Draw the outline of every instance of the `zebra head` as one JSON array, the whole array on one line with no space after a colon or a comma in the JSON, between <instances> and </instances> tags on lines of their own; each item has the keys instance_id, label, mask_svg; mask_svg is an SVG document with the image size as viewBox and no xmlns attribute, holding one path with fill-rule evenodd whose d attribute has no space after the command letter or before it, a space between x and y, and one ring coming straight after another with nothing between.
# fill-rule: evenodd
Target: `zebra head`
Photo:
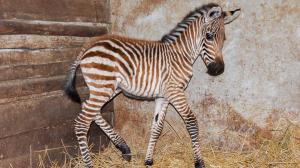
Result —
<instances>
[{"instance_id":1,"label":"zebra head","mask_svg":"<svg viewBox=\"0 0 300 168\"><path fill-rule=\"evenodd\" d=\"M203 12L203 22L202 37L203 37L201 41L202 42L200 55L207 68L207 72L209 75L216 76L222 74L224 71L225 66L224 64L222 51L224 40L225 42L225 30L224 25L229 23L236 19L239 15L240 13L240 9L238 9L231 11L222 11L221 7L217 5L214 5L205 12Z\"/></svg>"}]
</instances>

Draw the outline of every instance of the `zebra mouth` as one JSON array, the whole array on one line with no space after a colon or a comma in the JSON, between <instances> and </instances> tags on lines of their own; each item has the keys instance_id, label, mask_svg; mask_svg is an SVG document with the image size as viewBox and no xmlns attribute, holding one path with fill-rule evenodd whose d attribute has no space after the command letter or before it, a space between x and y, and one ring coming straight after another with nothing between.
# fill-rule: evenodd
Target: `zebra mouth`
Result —
<instances>
[{"instance_id":1,"label":"zebra mouth","mask_svg":"<svg viewBox=\"0 0 300 168\"><path fill-rule=\"evenodd\" d=\"M217 76L223 73L224 71L224 66L225 68L224 64L212 62L213 63L210 63L207 67L208 70L207 71L208 74L212 76Z\"/></svg>"}]
</instances>

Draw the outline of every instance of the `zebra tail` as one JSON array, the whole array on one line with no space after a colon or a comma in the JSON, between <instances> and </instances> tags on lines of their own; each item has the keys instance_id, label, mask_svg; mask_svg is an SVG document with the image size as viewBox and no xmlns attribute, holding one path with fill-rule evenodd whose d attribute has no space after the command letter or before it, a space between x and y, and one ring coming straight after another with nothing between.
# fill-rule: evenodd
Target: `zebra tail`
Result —
<instances>
[{"instance_id":1,"label":"zebra tail","mask_svg":"<svg viewBox=\"0 0 300 168\"><path fill-rule=\"evenodd\" d=\"M81 103L81 100L79 95L76 89L76 71L78 67L79 63L79 61L75 61L75 63L73 63L71 67L67 76L67 80L65 86L64 85L64 90L68 97L73 101L79 103Z\"/></svg>"}]
</instances>

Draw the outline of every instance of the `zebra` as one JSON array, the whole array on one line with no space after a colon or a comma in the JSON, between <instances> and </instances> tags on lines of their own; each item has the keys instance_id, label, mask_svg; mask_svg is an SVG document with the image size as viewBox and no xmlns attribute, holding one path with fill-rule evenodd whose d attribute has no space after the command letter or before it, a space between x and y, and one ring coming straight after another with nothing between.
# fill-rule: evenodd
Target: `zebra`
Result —
<instances>
[{"instance_id":1,"label":"zebra","mask_svg":"<svg viewBox=\"0 0 300 168\"><path fill-rule=\"evenodd\" d=\"M139 98L143 98L155 100L155 110L151 128L150 138L145 159L145 165L150 167L153 163L153 153L155 145L162 131L168 105L171 104L177 111L183 120L190 135L194 157L194 163L196 168L205 167L200 151L198 124L195 115L191 110L184 92L193 74L192 69L195 60L200 56L207 68L207 73L212 76L223 74L225 65L223 59L222 50L225 37L224 25L229 23L236 19L240 13L240 9L229 11L223 11L219 4L211 3L202 6L189 13L170 33L165 35L160 41L150 41L134 39L115 35L105 35L93 38L83 45L82 49L74 63L70 69L65 87L66 94L74 101L80 103L81 100L75 87L76 70L80 67L84 79L89 91L89 98L82 103L82 112L78 114L75 120L75 133L78 141L81 154L86 167L92 168L93 164L89 151L87 141L87 135L91 122L95 122L104 132L110 139L115 146L122 153L122 157L127 161L131 161L131 151L125 141L102 116L100 111L104 104L113 98L121 92L130 97Z\"/></svg>"}]
</instances>

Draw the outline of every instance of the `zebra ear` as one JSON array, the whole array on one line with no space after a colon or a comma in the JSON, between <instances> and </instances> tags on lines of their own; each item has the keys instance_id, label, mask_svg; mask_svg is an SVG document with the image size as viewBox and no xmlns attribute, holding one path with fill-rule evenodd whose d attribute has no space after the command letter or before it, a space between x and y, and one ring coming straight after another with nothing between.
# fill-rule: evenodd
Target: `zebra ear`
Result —
<instances>
[{"instance_id":1,"label":"zebra ear","mask_svg":"<svg viewBox=\"0 0 300 168\"><path fill-rule=\"evenodd\" d=\"M238 9L231 11L229 11L223 12L224 18L224 24L228 24L235 20L240 14L241 13L241 9L239 7Z\"/></svg>"},{"instance_id":2,"label":"zebra ear","mask_svg":"<svg viewBox=\"0 0 300 168\"><path fill-rule=\"evenodd\" d=\"M209 10L207 15L211 20L219 17L222 15L222 8L218 6L219 7L214 7Z\"/></svg>"}]
</instances>

